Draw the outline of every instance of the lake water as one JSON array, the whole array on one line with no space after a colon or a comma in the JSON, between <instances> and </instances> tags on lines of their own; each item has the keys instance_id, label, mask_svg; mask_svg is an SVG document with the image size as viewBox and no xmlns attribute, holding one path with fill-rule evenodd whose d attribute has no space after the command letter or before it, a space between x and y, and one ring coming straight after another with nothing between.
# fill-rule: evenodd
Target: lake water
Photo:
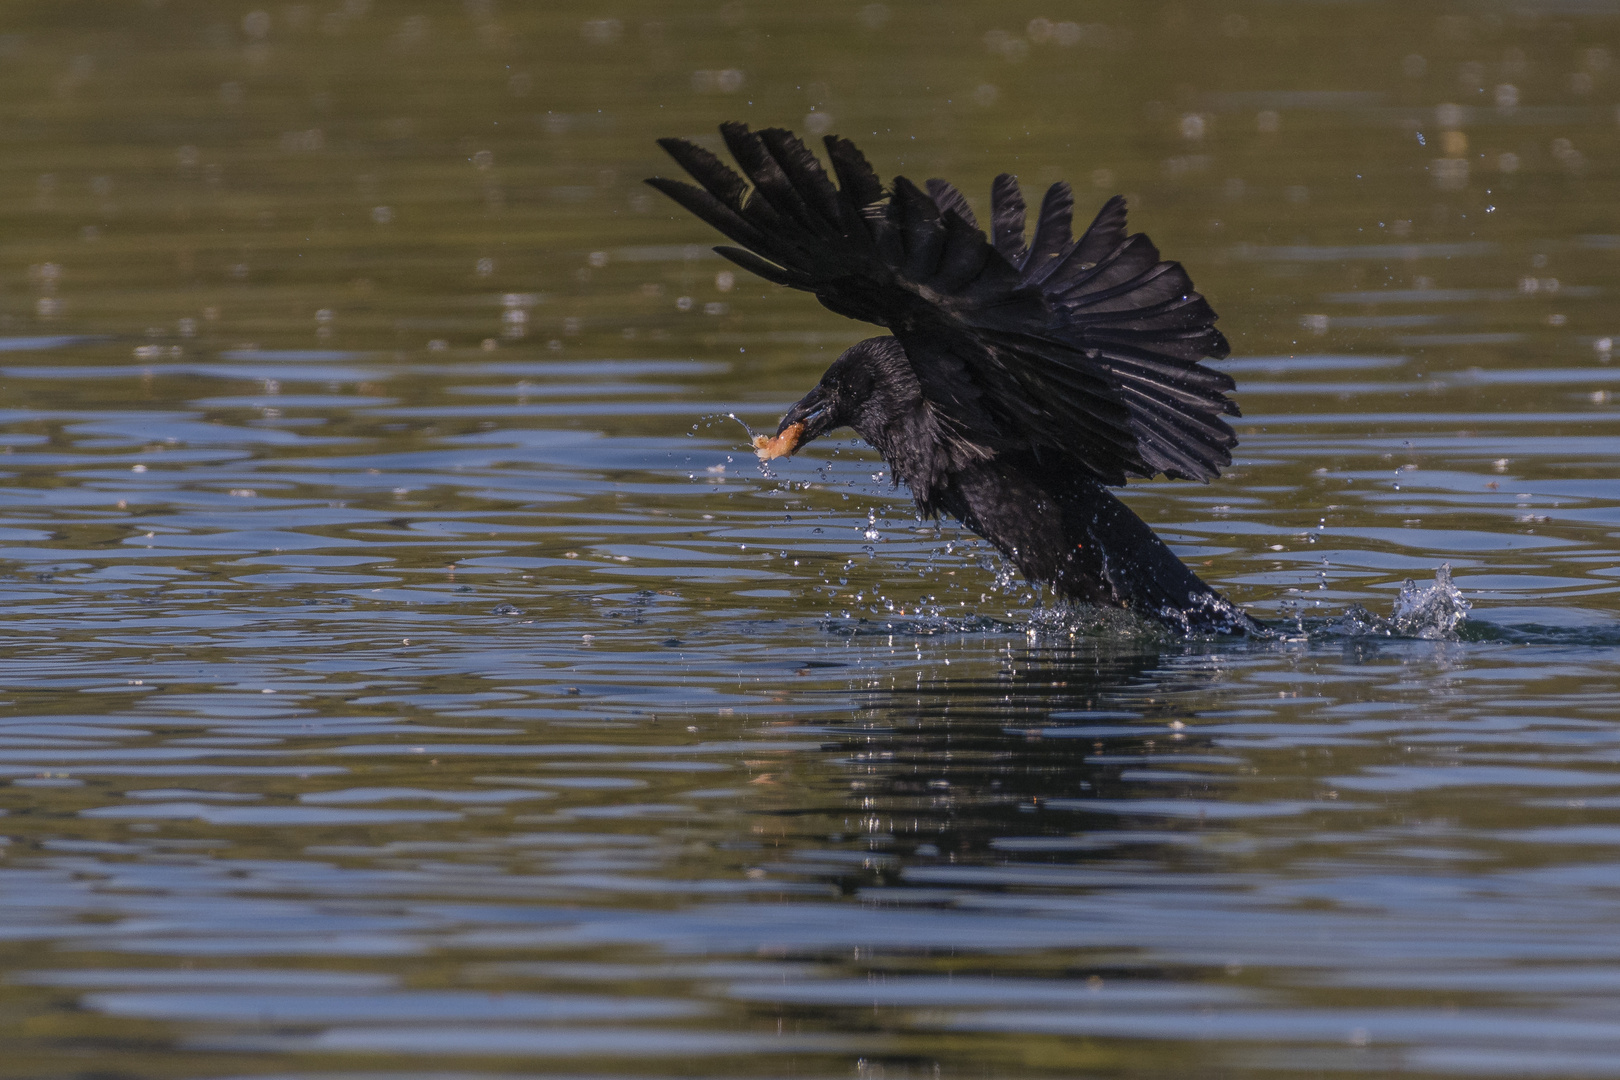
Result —
<instances>
[{"instance_id":1,"label":"lake water","mask_svg":"<svg viewBox=\"0 0 1620 1080\"><path fill-rule=\"evenodd\" d=\"M1620 367L1617 4L1091 5L441 4L356 0L267 6L147 2L11 5L0 18L0 637L0 1077L151 1078L1218 1076L1620 1077ZM708 230L638 182L673 170L656 136L707 138L729 118L853 136L884 176L950 177L981 207L994 173L1074 181L1083 213L1115 193L1221 311L1245 414L1235 467L1215 484L1132 484L1125 497L1208 580L1278 629L1268 641L1204 642L1051 617L968 534L918 521L867 448L829 439L762 473L739 421L766 428L864 328L724 267ZM1405 582L1432 601L1442 563L1473 608L1453 632L1443 610L1384 625Z\"/></svg>"}]
</instances>

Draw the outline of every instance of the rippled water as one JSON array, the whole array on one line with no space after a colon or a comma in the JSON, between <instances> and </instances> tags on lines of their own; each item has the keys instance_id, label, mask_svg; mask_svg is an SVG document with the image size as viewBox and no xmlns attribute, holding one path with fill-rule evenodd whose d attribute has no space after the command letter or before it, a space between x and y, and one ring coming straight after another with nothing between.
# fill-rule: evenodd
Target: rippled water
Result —
<instances>
[{"instance_id":1,"label":"rippled water","mask_svg":"<svg viewBox=\"0 0 1620 1080\"><path fill-rule=\"evenodd\" d=\"M13 5L0 25L0 474L0 834L0 1076L283 1077L1210 1075L1620 1076L1620 655L1616 256L1620 20L1607 4L1103 6L1079 14L979 4L823 8L346 3L247 9L159 0L139 5ZM947 175L977 199L997 171L1076 180L1082 206L1124 190L1138 224L1188 267L1224 317L1245 414L1238 464L1214 485L1133 484L1126 497L1203 575L1275 628L1258 642L1175 641L1120 620L1050 614L969 536L919 521L864 446L828 441L763 473L745 447L863 328L750 279L725 276L705 230L636 182L670 168L651 141L736 118L854 135L884 174Z\"/></svg>"}]
</instances>

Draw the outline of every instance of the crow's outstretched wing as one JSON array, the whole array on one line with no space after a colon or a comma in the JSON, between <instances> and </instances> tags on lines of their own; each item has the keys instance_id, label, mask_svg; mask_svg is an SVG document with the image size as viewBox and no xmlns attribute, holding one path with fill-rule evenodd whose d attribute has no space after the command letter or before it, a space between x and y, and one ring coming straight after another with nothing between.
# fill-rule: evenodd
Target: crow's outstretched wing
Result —
<instances>
[{"instance_id":1,"label":"crow's outstretched wing","mask_svg":"<svg viewBox=\"0 0 1620 1080\"><path fill-rule=\"evenodd\" d=\"M1061 182L1048 190L1026 244L1024 200L1012 176L998 176L992 188L990 237L978 227L963 195L945 181L929 180L925 190L899 176L887 190L852 142L831 136L825 142L837 186L815 155L789 131L722 124L724 142L743 171L741 176L704 148L677 138L659 142L700 185L656 177L649 182L741 246L715 248L722 256L768 280L814 293L830 310L888 327L901 342L935 411L956 434L989 447L1031 447L1044 460L1068 460L1105 484L1123 484L1129 475L1211 479L1228 463L1237 436L1220 417L1239 413L1224 393L1235 386L1229 376L1198 364L1229 352L1213 311L1178 263L1163 261L1146 235L1125 233L1125 200L1113 197L1078 241L1071 236L1072 192Z\"/></svg>"}]
</instances>

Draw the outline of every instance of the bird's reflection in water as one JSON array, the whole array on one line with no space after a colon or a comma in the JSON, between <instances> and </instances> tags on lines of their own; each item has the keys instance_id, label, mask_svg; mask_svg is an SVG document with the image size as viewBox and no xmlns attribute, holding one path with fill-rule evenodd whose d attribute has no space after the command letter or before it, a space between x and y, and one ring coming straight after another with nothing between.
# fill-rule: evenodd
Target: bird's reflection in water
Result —
<instances>
[{"instance_id":1,"label":"bird's reflection in water","mask_svg":"<svg viewBox=\"0 0 1620 1080\"><path fill-rule=\"evenodd\" d=\"M1193 834L1210 826L1199 814L1134 814L1124 802L1132 795L1150 794L1155 799L1206 799L1231 765L1197 734L1196 711L1208 705L1224 667L1221 654L1162 646L1117 648L1102 646L1027 651L987 674L960 678L940 677L906 689L868 690L856 695L856 719L822 791L841 805L797 806L799 858L821 863L813 876L837 881L846 892L941 881L929 868L1039 864L1075 866L1122 858L1169 861L1185 867ZM816 826L833 817L824 833Z\"/></svg>"}]
</instances>

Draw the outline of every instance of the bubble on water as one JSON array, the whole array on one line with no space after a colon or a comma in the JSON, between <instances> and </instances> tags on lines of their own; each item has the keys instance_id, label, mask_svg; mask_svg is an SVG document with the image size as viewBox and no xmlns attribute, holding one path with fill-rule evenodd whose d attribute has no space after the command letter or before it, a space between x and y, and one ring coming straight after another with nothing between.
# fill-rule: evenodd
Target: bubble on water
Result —
<instances>
[{"instance_id":1,"label":"bubble on water","mask_svg":"<svg viewBox=\"0 0 1620 1080\"><path fill-rule=\"evenodd\" d=\"M870 31L879 30L889 22L892 15L891 9L887 5L880 3L874 3L861 8L856 18L864 28Z\"/></svg>"},{"instance_id":2,"label":"bubble on water","mask_svg":"<svg viewBox=\"0 0 1620 1080\"><path fill-rule=\"evenodd\" d=\"M281 150L289 152L310 152L322 149L325 144L324 132L319 128L283 132L280 138Z\"/></svg>"},{"instance_id":3,"label":"bubble on water","mask_svg":"<svg viewBox=\"0 0 1620 1080\"><path fill-rule=\"evenodd\" d=\"M739 92L747 81L745 73L738 69L705 69L692 72L691 87L696 93L711 94L729 94Z\"/></svg>"},{"instance_id":4,"label":"bubble on water","mask_svg":"<svg viewBox=\"0 0 1620 1080\"><path fill-rule=\"evenodd\" d=\"M610 45L619 41L622 36L624 28L622 21L615 18L600 18L585 21L581 27L581 38L590 43L600 45Z\"/></svg>"}]
</instances>

